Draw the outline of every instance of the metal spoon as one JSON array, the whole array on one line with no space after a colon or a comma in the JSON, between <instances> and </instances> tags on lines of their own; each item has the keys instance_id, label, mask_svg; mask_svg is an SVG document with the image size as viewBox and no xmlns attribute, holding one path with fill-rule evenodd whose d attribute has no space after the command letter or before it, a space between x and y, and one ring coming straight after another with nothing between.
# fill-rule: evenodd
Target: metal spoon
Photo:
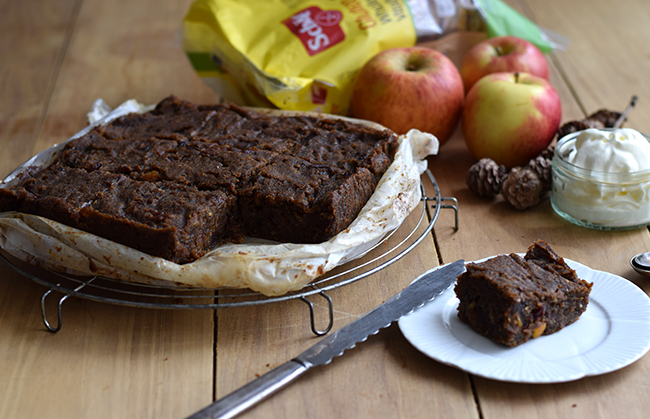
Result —
<instances>
[{"instance_id":1,"label":"metal spoon","mask_svg":"<svg viewBox=\"0 0 650 419\"><path fill-rule=\"evenodd\" d=\"M645 252L639 254L635 256L630 260L630 264L634 270L643 275L650 276L650 252Z\"/></svg>"}]
</instances>

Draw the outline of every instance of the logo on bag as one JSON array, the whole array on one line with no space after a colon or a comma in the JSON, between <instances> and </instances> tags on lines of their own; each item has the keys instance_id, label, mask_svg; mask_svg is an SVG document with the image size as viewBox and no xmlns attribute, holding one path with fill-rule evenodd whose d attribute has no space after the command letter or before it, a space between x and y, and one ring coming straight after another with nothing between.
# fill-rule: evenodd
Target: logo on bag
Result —
<instances>
[{"instance_id":1,"label":"logo on bag","mask_svg":"<svg viewBox=\"0 0 650 419\"><path fill-rule=\"evenodd\" d=\"M345 35L339 24L343 16L341 12L337 10L323 10L316 6L311 6L293 15L282 22L292 33L298 37L306 49L308 54L312 56L317 54L341 42L345 39Z\"/></svg>"}]
</instances>

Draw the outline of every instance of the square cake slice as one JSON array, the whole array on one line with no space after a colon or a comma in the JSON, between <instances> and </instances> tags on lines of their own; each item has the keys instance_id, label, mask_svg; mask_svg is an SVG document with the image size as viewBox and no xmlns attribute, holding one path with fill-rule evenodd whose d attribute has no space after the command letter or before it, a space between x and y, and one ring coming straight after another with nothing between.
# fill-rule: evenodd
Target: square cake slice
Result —
<instances>
[{"instance_id":1,"label":"square cake slice","mask_svg":"<svg viewBox=\"0 0 650 419\"><path fill-rule=\"evenodd\" d=\"M578 320L581 314L586 310L592 285L579 278L576 273L546 242L539 240L530 246L524 258L516 254L501 255L479 263L467 263L466 272L459 276L455 289L455 293L460 301L458 315L461 320L469 325L476 331L494 341L510 347L518 346L532 338L551 334Z\"/></svg>"}]
</instances>

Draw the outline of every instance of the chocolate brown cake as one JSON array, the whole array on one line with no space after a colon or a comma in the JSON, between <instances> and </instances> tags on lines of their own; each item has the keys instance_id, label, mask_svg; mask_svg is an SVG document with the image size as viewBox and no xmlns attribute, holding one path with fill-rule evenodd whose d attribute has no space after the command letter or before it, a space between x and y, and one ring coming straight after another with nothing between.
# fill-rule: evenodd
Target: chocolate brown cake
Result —
<instances>
[{"instance_id":1,"label":"chocolate brown cake","mask_svg":"<svg viewBox=\"0 0 650 419\"><path fill-rule=\"evenodd\" d=\"M315 243L326 241L344 229L352 222L375 189L377 183L392 161L397 145L397 135L387 130L380 130L342 120L308 116L274 116L228 104L199 106L169 96L148 113L127 115L69 142L52 164L39 171L30 170L21 175L18 183L0 190L0 211L17 211L39 215L178 263L186 263L195 260L220 243L240 241L244 235L284 242Z\"/></svg>"},{"instance_id":2,"label":"chocolate brown cake","mask_svg":"<svg viewBox=\"0 0 650 419\"><path fill-rule=\"evenodd\" d=\"M458 316L463 322L467 323L476 331L495 341L511 347L519 345L532 338L553 333L576 321L586 309L592 284L582 280L546 242L538 240L530 246L524 258L516 254L501 255L480 263L467 263L466 272L459 276L455 289L455 293L459 299Z\"/></svg>"}]
</instances>

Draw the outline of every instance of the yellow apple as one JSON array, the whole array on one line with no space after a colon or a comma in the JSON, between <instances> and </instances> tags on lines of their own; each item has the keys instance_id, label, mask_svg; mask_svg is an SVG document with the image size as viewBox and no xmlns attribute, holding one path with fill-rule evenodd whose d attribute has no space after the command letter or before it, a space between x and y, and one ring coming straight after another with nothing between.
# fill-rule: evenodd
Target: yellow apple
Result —
<instances>
[{"instance_id":1,"label":"yellow apple","mask_svg":"<svg viewBox=\"0 0 650 419\"><path fill-rule=\"evenodd\" d=\"M465 141L470 151L476 159L491 158L497 163L510 167L526 165L530 159L536 156L548 146L553 139L561 120L561 102L558 94L547 80L525 73L510 73L504 72L490 74L480 79L470 90L466 96L462 114L462 128Z\"/></svg>"}]
</instances>

